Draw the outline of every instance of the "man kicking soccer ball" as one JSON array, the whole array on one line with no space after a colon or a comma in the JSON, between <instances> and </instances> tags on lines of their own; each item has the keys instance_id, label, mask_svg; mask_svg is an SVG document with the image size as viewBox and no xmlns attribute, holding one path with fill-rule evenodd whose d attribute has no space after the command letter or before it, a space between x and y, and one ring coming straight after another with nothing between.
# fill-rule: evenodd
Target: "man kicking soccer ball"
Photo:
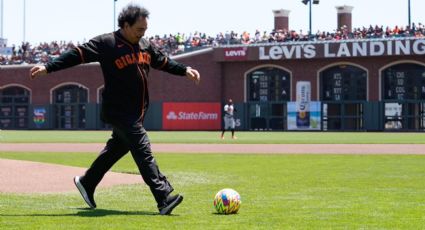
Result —
<instances>
[{"instance_id":1,"label":"man kicking soccer ball","mask_svg":"<svg viewBox=\"0 0 425 230\"><path fill-rule=\"evenodd\" d=\"M149 105L148 84L147 79L150 67L168 72L172 74L184 76L198 84L201 78L198 71L175 61L169 58L157 48L143 37L148 27L147 19L150 13L144 8L130 4L122 10L118 18L119 30L114 32L97 36L86 43L78 46L55 59L47 64L33 67L30 71L31 78L33 79L39 76L71 67L82 63L99 62L104 76L104 86L101 117L104 122L111 124L113 130L112 135L104 148L83 176L74 177L74 182L89 207L96 208L94 194L96 187L110 168L130 150L144 181L149 187L157 203L160 215L171 214L172 210L182 202L183 196L178 194L172 195L173 188L165 176L160 172L151 150L151 145L143 124L144 118Z\"/></svg>"}]
</instances>

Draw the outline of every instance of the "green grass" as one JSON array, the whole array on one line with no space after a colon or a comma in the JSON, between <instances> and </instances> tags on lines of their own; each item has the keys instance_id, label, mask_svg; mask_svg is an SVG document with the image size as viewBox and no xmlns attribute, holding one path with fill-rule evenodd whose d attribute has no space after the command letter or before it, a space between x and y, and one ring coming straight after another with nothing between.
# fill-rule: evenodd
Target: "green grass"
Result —
<instances>
[{"instance_id":1,"label":"green grass","mask_svg":"<svg viewBox=\"0 0 425 230\"><path fill-rule=\"evenodd\" d=\"M230 139L230 133L226 132L226 139L222 141L219 137L221 132L184 132L170 131L166 132L152 131L148 131L148 135L153 143L208 143L212 144L225 143L248 144L262 143L263 144L302 144L306 143L315 144L327 144L331 143L346 144L386 144L390 143L397 144L425 144L425 133L395 133L379 132L375 133L365 132L236 132L239 139L235 140ZM111 136L111 131L12 131L4 130L0 132L0 142L7 143L103 143Z\"/></svg>"},{"instance_id":2,"label":"green grass","mask_svg":"<svg viewBox=\"0 0 425 230\"><path fill-rule=\"evenodd\" d=\"M204 229L425 229L425 156L419 155L325 155L201 154L170 154L163 153L155 155L161 170L170 180L177 192L185 194L185 201L169 216L159 216L152 195L146 185L124 185L96 191L98 207L95 211L87 209L78 192L38 195L0 194L0 229ZM299 143L352 143L357 144L398 143L425 144L425 133L305 132L237 132L239 140L219 140L220 132L148 132L153 143ZM110 135L111 131L0 131L0 143L104 143ZM0 152L0 158L27 160L88 168L96 155L91 153L72 153ZM243 202L239 214L226 216L215 214L212 205L213 197L219 189L230 187L240 192ZM112 171L139 174L136 167L129 154L113 167Z\"/></svg>"},{"instance_id":3,"label":"green grass","mask_svg":"<svg viewBox=\"0 0 425 230\"><path fill-rule=\"evenodd\" d=\"M192 229L421 229L425 228L425 156L419 155L270 155L252 154L248 155L228 154L164 154L156 155L161 170L170 180L177 191L185 194L185 201L174 211L172 216L158 216L153 198L146 185L130 185L98 190L96 194L98 209L88 210L77 191L62 194L32 195L0 194L0 229ZM88 153L7 153L1 152L0 158L21 159L87 167L97 155ZM240 192L243 202L239 214L226 216L214 214L212 203L215 192L226 187L230 187ZM126 156L114 166L113 171L137 173L137 169L130 156Z\"/></svg>"}]
</instances>

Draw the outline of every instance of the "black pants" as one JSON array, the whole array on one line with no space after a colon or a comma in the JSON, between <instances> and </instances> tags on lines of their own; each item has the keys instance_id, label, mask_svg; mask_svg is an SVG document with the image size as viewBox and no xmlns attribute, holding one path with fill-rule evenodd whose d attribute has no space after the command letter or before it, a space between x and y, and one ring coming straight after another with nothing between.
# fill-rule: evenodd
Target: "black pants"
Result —
<instances>
[{"instance_id":1,"label":"black pants","mask_svg":"<svg viewBox=\"0 0 425 230\"><path fill-rule=\"evenodd\" d=\"M137 123L129 125L117 124L112 125L113 129L112 137L108 140L104 149L103 149L82 178L82 182L94 190L103 177L106 172L120 159L129 151L131 152L132 156L138 167L140 173L144 181L149 187L159 207L162 206L166 198L173 190L173 188L170 184L165 176L160 172L157 164L152 154L150 143L149 139L145 130L141 123Z\"/></svg>"}]
</instances>

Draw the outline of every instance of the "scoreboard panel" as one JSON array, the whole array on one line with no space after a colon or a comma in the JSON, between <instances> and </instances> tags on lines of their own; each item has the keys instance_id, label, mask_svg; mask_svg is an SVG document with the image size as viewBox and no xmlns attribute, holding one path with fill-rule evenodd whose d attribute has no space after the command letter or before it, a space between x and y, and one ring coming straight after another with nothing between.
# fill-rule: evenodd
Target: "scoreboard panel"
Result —
<instances>
[{"instance_id":1,"label":"scoreboard panel","mask_svg":"<svg viewBox=\"0 0 425 230\"><path fill-rule=\"evenodd\" d=\"M261 68L254 71L249 74L247 83L248 85L248 97L247 97L249 101L268 102L282 102L290 100L290 77L289 73L283 70L276 68L269 68Z\"/></svg>"},{"instance_id":2,"label":"scoreboard panel","mask_svg":"<svg viewBox=\"0 0 425 230\"><path fill-rule=\"evenodd\" d=\"M353 66L340 65L340 66L333 67L326 70L321 73L321 100L326 101L348 101L363 100L367 100L367 85L366 83L367 79L366 75L366 71Z\"/></svg>"},{"instance_id":3,"label":"scoreboard panel","mask_svg":"<svg viewBox=\"0 0 425 230\"><path fill-rule=\"evenodd\" d=\"M383 96L383 100L425 100L425 67L413 64L400 64L387 68L382 73L383 82L382 80Z\"/></svg>"}]
</instances>

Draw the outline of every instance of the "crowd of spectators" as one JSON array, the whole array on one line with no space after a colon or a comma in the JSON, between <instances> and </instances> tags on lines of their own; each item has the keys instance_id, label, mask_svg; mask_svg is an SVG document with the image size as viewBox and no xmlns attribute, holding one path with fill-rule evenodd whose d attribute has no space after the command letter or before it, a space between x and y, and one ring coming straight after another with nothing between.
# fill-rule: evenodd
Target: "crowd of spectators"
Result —
<instances>
[{"instance_id":1,"label":"crowd of spectators","mask_svg":"<svg viewBox=\"0 0 425 230\"><path fill-rule=\"evenodd\" d=\"M256 30L253 35L247 32L239 34L232 31L218 34L214 37L208 36L205 33L195 32L188 35L181 33L159 36L154 36L147 38L163 51L169 55L176 55L208 47L215 47L223 45L268 43L281 42L310 41L332 41L354 39L390 38L397 37L424 37L425 33L425 25L420 23L416 24L413 23L412 26L401 27L397 26L393 28L380 26L372 26L360 28L355 28L350 32L346 26L344 26L332 32L324 32L320 31L310 35L302 31L272 30L271 32ZM34 45L24 42L19 46L12 45L12 47L7 50L11 52L7 54L0 54L0 65L12 65L27 64L46 63L64 52L80 44L78 43L59 41L53 41L53 42Z\"/></svg>"},{"instance_id":2,"label":"crowd of spectators","mask_svg":"<svg viewBox=\"0 0 425 230\"><path fill-rule=\"evenodd\" d=\"M12 45L9 55L0 55L0 65L10 65L27 64L46 63L54 58L58 56L62 53L76 46L72 42L68 42L62 41L58 42L54 41L49 43L41 43L33 47L29 42L24 42L19 46Z\"/></svg>"},{"instance_id":3,"label":"crowd of spectators","mask_svg":"<svg viewBox=\"0 0 425 230\"><path fill-rule=\"evenodd\" d=\"M267 31L261 32L257 29L253 37L249 33L245 32L240 35L233 33L235 32L226 33L225 35L219 34L217 38L219 44L249 44L262 43L285 42L308 41L331 41L355 39L391 38L398 37L425 37L425 25L420 23L417 26L414 22L411 27L408 26L404 27L395 26L394 28L379 26L374 26L370 25L369 27L355 28L351 31L348 30L347 26L343 26L332 32L326 32L318 31L314 34L303 33L303 31L287 30L274 30L269 33Z\"/></svg>"}]
</instances>

